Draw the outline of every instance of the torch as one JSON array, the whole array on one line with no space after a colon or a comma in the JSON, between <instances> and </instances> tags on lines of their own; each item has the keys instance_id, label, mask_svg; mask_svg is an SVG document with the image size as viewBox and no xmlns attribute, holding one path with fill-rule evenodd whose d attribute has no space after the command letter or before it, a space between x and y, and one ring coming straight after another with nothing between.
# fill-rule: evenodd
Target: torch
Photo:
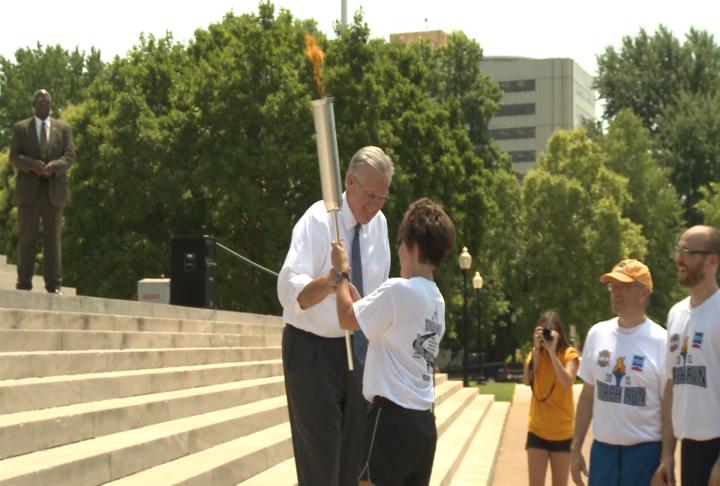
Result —
<instances>
[{"instance_id":1,"label":"torch","mask_svg":"<svg viewBox=\"0 0 720 486\"><path fill-rule=\"evenodd\" d=\"M338 217L342 204L342 194L338 150L336 136L333 106L333 98L327 97L311 101L312 105L316 137L319 166L323 199L326 209L331 214L335 241L340 242L339 226ZM346 329L345 336L348 364L349 371L354 370L350 337L350 333Z\"/></svg>"}]
</instances>

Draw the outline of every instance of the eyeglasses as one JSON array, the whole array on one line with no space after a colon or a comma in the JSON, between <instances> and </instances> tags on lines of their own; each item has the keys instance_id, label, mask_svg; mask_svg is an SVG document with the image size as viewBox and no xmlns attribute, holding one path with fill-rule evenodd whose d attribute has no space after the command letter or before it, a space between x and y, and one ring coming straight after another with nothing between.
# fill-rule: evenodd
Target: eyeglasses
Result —
<instances>
[{"instance_id":1,"label":"eyeglasses","mask_svg":"<svg viewBox=\"0 0 720 486\"><path fill-rule=\"evenodd\" d=\"M639 283L623 283L611 282L606 285L608 292L616 291L620 292L624 292L632 288L642 287L643 285Z\"/></svg>"},{"instance_id":2,"label":"eyeglasses","mask_svg":"<svg viewBox=\"0 0 720 486\"><path fill-rule=\"evenodd\" d=\"M358 179L355 179L359 188L368 199L379 202L386 203L390 200L390 194L382 195L378 194L366 190L359 181Z\"/></svg>"},{"instance_id":3,"label":"eyeglasses","mask_svg":"<svg viewBox=\"0 0 720 486\"><path fill-rule=\"evenodd\" d=\"M714 251L704 250L690 250L686 248L682 248L676 245L674 247L674 252L675 256L687 257L691 255L698 254L708 255L709 254L714 254Z\"/></svg>"}]
</instances>

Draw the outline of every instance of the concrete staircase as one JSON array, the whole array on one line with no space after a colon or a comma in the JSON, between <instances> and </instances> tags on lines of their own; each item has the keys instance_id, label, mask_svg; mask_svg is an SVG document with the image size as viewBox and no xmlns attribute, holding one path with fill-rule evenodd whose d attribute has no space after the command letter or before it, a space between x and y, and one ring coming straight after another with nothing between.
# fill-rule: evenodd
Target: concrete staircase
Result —
<instances>
[{"instance_id":1,"label":"concrete staircase","mask_svg":"<svg viewBox=\"0 0 720 486\"><path fill-rule=\"evenodd\" d=\"M246 485L296 484L283 380L280 345L283 322L278 317L88 297L0 290L0 486L15 485ZM437 419L439 435L432 485L489 484L498 440L507 412L507 404L495 404L490 396L482 396L443 375L437 375ZM477 479L459 483L460 475Z\"/></svg>"},{"instance_id":2,"label":"concrete staircase","mask_svg":"<svg viewBox=\"0 0 720 486\"><path fill-rule=\"evenodd\" d=\"M10 264L7 263L7 259L5 255L0 255L0 289L15 289L17 278L17 269L16 265ZM42 276L34 275L32 280L33 292L46 292L45 288L45 284ZM63 287L62 290L65 295L76 295L76 289L71 287Z\"/></svg>"}]
</instances>

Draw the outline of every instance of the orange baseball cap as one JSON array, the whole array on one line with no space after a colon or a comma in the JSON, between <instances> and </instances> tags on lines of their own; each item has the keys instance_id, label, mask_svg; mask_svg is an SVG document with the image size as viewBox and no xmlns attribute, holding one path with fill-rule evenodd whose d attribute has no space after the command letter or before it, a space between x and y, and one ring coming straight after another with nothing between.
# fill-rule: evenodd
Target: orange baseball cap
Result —
<instances>
[{"instance_id":1,"label":"orange baseball cap","mask_svg":"<svg viewBox=\"0 0 720 486\"><path fill-rule=\"evenodd\" d=\"M603 274L600 278L600 282L607 283L614 281L625 283L637 282L652 290L653 286L651 274L649 269L646 265L639 261L634 259L624 259L614 266L611 272Z\"/></svg>"}]
</instances>

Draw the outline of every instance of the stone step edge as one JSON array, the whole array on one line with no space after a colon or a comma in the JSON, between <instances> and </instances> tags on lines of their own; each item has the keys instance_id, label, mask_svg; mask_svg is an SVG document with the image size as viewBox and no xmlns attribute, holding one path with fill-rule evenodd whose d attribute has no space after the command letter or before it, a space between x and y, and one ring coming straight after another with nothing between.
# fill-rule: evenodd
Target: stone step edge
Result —
<instances>
[{"instance_id":1,"label":"stone step edge","mask_svg":"<svg viewBox=\"0 0 720 486\"><path fill-rule=\"evenodd\" d=\"M259 414L284 410L284 421L287 421L287 403L283 395L238 406L151 425L23 455L0 460L0 482L13 479L23 481L27 478L42 477L42 481L31 482L27 484L55 484L51 478L68 480L63 475L63 469L71 465L73 469L82 468L81 462L92 468L98 458L110 469L113 454L120 455L131 452L143 458L142 449L152 448L166 440L191 441L191 434L201 434L202 430L223 425L234 420L249 420ZM218 444L208 444L206 439L204 446L211 447ZM188 445L185 454L193 454ZM127 467L120 464L116 467Z\"/></svg>"},{"instance_id":2,"label":"stone step edge","mask_svg":"<svg viewBox=\"0 0 720 486\"><path fill-rule=\"evenodd\" d=\"M250 322L226 320L212 320L183 317L171 317L136 315L103 313L84 311L77 311L57 309L42 309L7 307L0 307L0 312L13 312L26 313L37 316L42 315L53 316L59 314L70 317L77 317L78 319L93 318L108 318L117 320L138 321L158 321L162 323L168 322L187 323L200 323L213 326L217 325L232 326L255 326L270 330L277 331L281 335L284 324L279 320L276 322L268 322L267 316L258 314L242 313L240 314L255 317L261 317L256 321L251 319Z\"/></svg>"},{"instance_id":3,"label":"stone step edge","mask_svg":"<svg viewBox=\"0 0 720 486\"><path fill-rule=\"evenodd\" d=\"M0 400L0 413L5 414L33 410L40 410L79 403L141 395L146 393L123 394L126 390L122 385L126 380L141 389L156 393L165 392L183 389L188 380L188 375L200 375L204 373L225 371L242 373L253 368L262 367L278 368L277 374L269 369L273 374L264 377L282 375L282 359L277 359L255 361L218 363L110 372L88 373L73 375L61 375L38 378L26 378L0 381L0 399L5 395L5 401ZM165 382L171 380L173 376L177 376L179 382L184 382L176 388L168 388ZM43 402L37 396L45 397L46 406L37 406L33 408L25 408L24 404ZM196 386L214 385L237 380L232 373L228 373L231 379L204 384ZM62 400L63 391L69 392L76 401ZM141 386L138 380L145 380L145 386ZM12 409L8 403L11 399L14 403ZM32 400L22 396L32 395ZM154 381L163 384L162 389L158 385Z\"/></svg>"},{"instance_id":4,"label":"stone step edge","mask_svg":"<svg viewBox=\"0 0 720 486\"><path fill-rule=\"evenodd\" d=\"M249 319L255 319L262 323L283 325L281 317L254 313L250 313L227 310L192 307L127 300L87 296L61 296L8 289L0 289L0 307L62 311L89 312L100 314L175 318L217 321L243 322Z\"/></svg>"},{"instance_id":5,"label":"stone step edge","mask_svg":"<svg viewBox=\"0 0 720 486\"><path fill-rule=\"evenodd\" d=\"M12 357L21 356L61 355L69 355L73 354L78 355L107 354L111 353L115 354L122 353L170 352L175 351L183 352L192 351L200 351L207 350L218 351L242 349L254 350L261 349L281 349L281 346L224 346L220 347L198 346L200 347L176 348L144 348L122 349L120 350L110 349L77 350L55 351L12 351L0 352L0 357L8 356Z\"/></svg>"},{"instance_id":6,"label":"stone step edge","mask_svg":"<svg viewBox=\"0 0 720 486\"><path fill-rule=\"evenodd\" d=\"M122 432L166 422L217 411L227 408L227 402L239 405L284 395L284 384L281 377L269 377L180 390L79 404L36 411L22 412L0 416L0 459L11 457Z\"/></svg>"},{"instance_id":7,"label":"stone step edge","mask_svg":"<svg viewBox=\"0 0 720 486\"><path fill-rule=\"evenodd\" d=\"M455 451L450 455L436 455L430 482L431 486L448 486L452 484L452 480L457 468L464 457L472 441L480 427L494 400L493 396L482 396L478 394L475 398L438 440L436 451Z\"/></svg>"},{"instance_id":8,"label":"stone step edge","mask_svg":"<svg viewBox=\"0 0 720 486\"><path fill-rule=\"evenodd\" d=\"M491 486L493 481L495 468L505 425L509 412L510 402L494 402L492 406L470 446L453 479L453 484L463 486L468 485Z\"/></svg>"},{"instance_id":9,"label":"stone step edge","mask_svg":"<svg viewBox=\"0 0 720 486\"><path fill-rule=\"evenodd\" d=\"M87 414L110 411L141 405L151 405L157 403L168 402L179 399L198 397L223 391L238 390L257 387L267 384L283 382L282 376L272 376L196 387L116 398L74 404L37 410L19 412L0 415L0 430L10 426L28 425L36 422L59 421L66 417L75 417Z\"/></svg>"},{"instance_id":10,"label":"stone step edge","mask_svg":"<svg viewBox=\"0 0 720 486\"><path fill-rule=\"evenodd\" d=\"M210 347L188 348L160 348L116 350L69 351L0 353L0 376L3 380L100 372L121 371L214 363L276 359L280 357L281 346L266 347Z\"/></svg>"},{"instance_id":11,"label":"stone step edge","mask_svg":"<svg viewBox=\"0 0 720 486\"><path fill-rule=\"evenodd\" d=\"M451 398L438 405L435 411L436 419L436 425L438 432L438 437L441 437L456 418L472 401L477 395L476 390L461 387L460 389L453 389ZM237 486L297 486L296 472L294 458L291 458L274 465L268 469L236 485ZM441 452L438 447L436 455ZM461 407L457 410L454 408L459 405ZM456 395L462 399L455 399Z\"/></svg>"},{"instance_id":12,"label":"stone step edge","mask_svg":"<svg viewBox=\"0 0 720 486\"><path fill-rule=\"evenodd\" d=\"M229 334L152 332L136 331L96 331L72 330L0 329L0 340L4 339L3 352L17 352L91 350L107 350L146 349L153 345L153 340L160 342L156 343L163 347L171 346L175 348L198 347L267 346L272 345L279 346L281 342L281 335L249 335L238 333ZM66 349L57 349L59 346Z\"/></svg>"},{"instance_id":13,"label":"stone step edge","mask_svg":"<svg viewBox=\"0 0 720 486\"><path fill-rule=\"evenodd\" d=\"M478 394L476 390L468 388L459 388L448 400L447 407L440 407L435 410L436 418L436 422L438 425L438 436L442 435L445 431L463 412L476 398Z\"/></svg>"},{"instance_id":14,"label":"stone step edge","mask_svg":"<svg viewBox=\"0 0 720 486\"><path fill-rule=\"evenodd\" d=\"M106 486L126 486L135 485L142 486L160 484L164 485L197 484L209 485L225 483L229 480L240 481L265 469L269 466L292 456L292 445L289 422L257 432L175 460L107 483ZM214 480L222 476L223 481Z\"/></svg>"}]
</instances>

